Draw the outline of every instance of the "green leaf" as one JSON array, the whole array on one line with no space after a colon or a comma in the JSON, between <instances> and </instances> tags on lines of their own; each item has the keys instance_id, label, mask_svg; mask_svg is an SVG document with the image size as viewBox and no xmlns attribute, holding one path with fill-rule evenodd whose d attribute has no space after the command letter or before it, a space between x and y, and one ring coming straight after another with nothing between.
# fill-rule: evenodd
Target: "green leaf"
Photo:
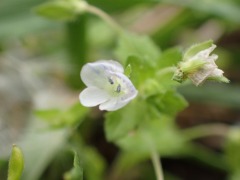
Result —
<instances>
[{"instance_id":1,"label":"green leaf","mask_svg":"<svg viewBox=\"0 0 240 180\"><path fill-rule=\"evenodd\" d=\"M129 56L134 56L138 57L142 59L147 63L153 66L157 63L156 62L157 59L160 55L160 51L159 49L153 42L149 37L145 36L140 36L133 34L127 33L123 33L120 37L118 44L118 46L115 53L116 53L117 57L125 64L126 61Z\"/></svg>"},{"instance_id":2,"label":"green leaf","mask_svg":"<svg viewBox=\"0 0 240 180\"><path fill-rule=\"evenodd\" d=\"M178 62L182 60L182 53L179 48L178 48L174 47L176 48L171 48L164 51L160 57L159 57L157 61L158 65L158 66L160 69L165 68L171 66L175 66L179 63Z\"/></svg>"},{"instance_id":3,"label":"green leaf","mask_svg":"<svg viewBox=\"0 0 240 180\"><path fill-rule=\"evenodd\" d=\"M212 46L213 42L212 40L210 40L200 43L196 44L192 46L188 49L186 51L183 56L183 61L185 61L197 54L199 52Z\"/></svg>"},{"instance_id":4,"label":"green leaf","mask_svg":"<svg viewBox=\"0 0 240 180\"><path fill-rule=\"evenodd\" d=\"M78 3L77 5L78 1L74 0L56 0L54 1L45 3L34 8L34 10L38 15L54 20L62 20L60 21L73 20L79 14Z\"/></svg>"},{"instance_id":5,"label":"green leaf","mask_svg":"<svg viewBox=\"0 0 240 180\"><path fill-rule=\"evenodd\" d=\"M240 107L240 96L239 92L240 90L240 86L234 85L228 86L230 85L220 84L206 84L205 86L197 87L191 85L181 86L179 90L186 98L194 102L206 104L216 104L214 105L230 108L239 109ZM224 93L227 96L223 96Z\"/></svg>"},{"instance_id":6,"label":"green leaf","mask_svg":"<svg viewBox=\"0 0 240 180\"><path fill-rule=\"evenodd\" d=\"M53 121L54 118L55 120L56 116L58 116L61 112L61 110L57 109L48 109L46 110L36 110L35 113L36 116L46 121L50 121L49 122Z\"/></svg>"},{"instance_id":7,"label":"green leaf","mask_svg":"<svg viewBox=\"0 0 240 180\"><path fill-rule=\"evenodd\" d=\"M165 114L174 116L179 112L183 110L183 109L187 107L188 103L183 96L176 92L177 91L171 90L169 90L164 93L165 94L159 95L154 96L148 100L155 104L158 109L160 112Z\"/></svg>"},{"instance_id":8,"label":"green leaf","mask_svg":"<svg viewBox=\"0 0 240 180\"><path fill-rule=\"evenodd\" d=\"M224 149L225 149L225 157L229 166L229 169L233 172L240 172L240 153L239 155L240 149L240 128L235 128L231 129L227 137Z\"/></svg>"},{"instance_id":9,"label":"green leaf","mask_svg":"<svg viewBox=\"0 0 240 180\"><path fill-rule=\"evenodd\" d=\"M178 72L177 68L175 67L178 63L178 62L182 60L182 53L179 48L172 48L164 51L158 60L158 67L159 69L156 74L156 78L159 83L159 86L161 86L161 89L166 90L173 87L179 86L179 84L172 80L175 73Z\"/></svg>"},{"instance_id":10,"label":"green leaf","mask_svg":"<svg viewBox=\"0 0 240 180\"><path fill-rule=\"evenodd\" d=\"M81 163L80 158L77 152L75 152L74 155L74 159L73 168L68 172L64 174L64 179L67 180L82 180L83 178L83 169Z\"/></svg>"},{"instance_id":11,"label":"green leaf","mask_svg":"<svg viewBox=\"0 0 240 180\"><path fill-rule=\"evenodd\" d=\"M86 179L91 180L100 180L104 179L103 176L104 176L104 172L106 167L106 163L103 158L98 152L98 151L93 148L89 147L85 148L84 149L84 157L81 159L84 159L84 170L86 178Z\"/></svg>"},{"instance_id":12,"label":"green leaf","mask_svg":"<svg viewBox=\"0 0 240 180\"><path fill-rule=\"evenodd\" d=\"M43 126L42 122L38 120L33 120L35 121L31 121L29 128L27 129L21 146L23 150L24 154L25 164L25 169L23 175L23 180L30 180L41 179L41 176L59 152L63 149L67 147L66 143L69 135L69 129L65 128L55 130L45 129L41 129L39 128Z\"/></svg>"},{"instance_id":13,"label":"green leaf","mask_svg":"<svg viewBox=\"0 0 240 180\"><path fill-rule=\"evenodd\" d=\"M137 130L134 131L123 138L118 140L117 143L124 151L129 152L127 153L133 152L137 153L136 157L141 158L141 156L144 157L148 157L150 156L150 152L152 147L156 148L161 154L163 156L175 155L181 153L181 151L184 147L185 141L184 137L179 133L175 126L173 122L169 117L162 115L155 119L148 119L148 121L144 121Z\"/></svg>"},{"instance_id":14,"label":"green leaf","mask_svg":"<svg viewBox=\"0 0 240 180\"><path fill-rule=\"evenodd\" d=\"M9 162L8 176L8 180L20 180L20 178L21 178L24 166L24 163L23 154L20 148L15 145L13 145L12 150L11 156Z\"/></svg>"},{"instance_id":15,"label":"green leaf","mask_svg":"<svg viewBox=\"0 0 240 180\"><path fill-rule=\"evenodd\" d=\"M77 103L65 111L57 109L39 110L35 111L35 115L40 118L44 121L48 123L51 127L56 128L61 128L66 127L73 126L82 122L89 111L89 108L84 107L78 103Z\"/></svg>"},{"instance_id":16,"label":"green leaf","mask_svg":"<svg viewBox=\"0 0 240 180\"><path fill-rule=\"evenodd\" d=\"M139 85L143 84L143 82L147 79L151 77L153 77L155 70L154 71L153 67L149 66L149 64L142 59L136 56L129 56L127 60L127 65L128 63L131 67L131 72L132 70L131 76L131 80L137 89L139 88Z\"/></svg>"},{"instance_id":17,"label":"green leaf","mask_svg":"<svg viewBox=\"0 0 240 180\"><path fill-rule=\"evenodd\" d=\"M145 81L144 82L141 86L142 87L138 90L141 92L139 92L144 99L146 99L150 97L155 96L155 95L163 93L165 90L156 79L150 78Z\"/></svg>"},{"instance_id":18,"label":"green leaf","mask_svg":"<svg viewBox=\"0 0 240 180\"><path fill-rule=\"evenodd\" d=\"M104 127L106 135L108 141L114 141L125 136L133 130L142 119L143 117L144 119L145 109L144 102L139 102L137 100L130 102L130 104L119 110L114 112L108 112L106 115L106 119L104 125Z\"/></svg>"},{"instance_id":19,"label":"green leaf","mask_svg":"<svg viewBox=\"0 0 240 180\"><path fill-rule=\"evenodd\" d=\"M236 171L238 172L235 172L229 175L231 176L227 179L232 180L239 180L240 178L240 171Z\"/></svg>"}]
</instances>

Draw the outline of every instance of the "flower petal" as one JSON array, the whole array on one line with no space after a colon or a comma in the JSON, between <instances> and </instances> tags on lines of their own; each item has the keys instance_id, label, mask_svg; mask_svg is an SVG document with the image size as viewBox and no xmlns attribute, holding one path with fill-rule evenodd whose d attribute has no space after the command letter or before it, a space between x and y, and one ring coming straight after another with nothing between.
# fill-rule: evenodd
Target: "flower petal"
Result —
<instances>
[{"instance_id":1,"label":"flower petal","mask_svg":"<svg viewBox=\"0 0 240 180\"><path fill-rule=\"evenodd\" d=\"M212 74L215 68L214 66L208 64L206 65L202 68L198 70L198 71L194 73L189 75L189 77L192 81L194 85L195 84L197 86L204 82L208 77L208 76Z\"/></svg>"},{"instance_id":2,"label":"flower petal","mask_svg":"<svg viewBox=\"0 0 240 180\"><path fill-rule=\"evenodd\" d=\"M208 76L211 77L219 77L223 76L223 72L224 73L221 69L215 68L217 69L213 69L215 70Z\"/></svg>"},{"instance_id":3,"label":"flower petal","mask_svg":"<svg viewBox=\"0 0 240 180\"><path fill-rule=\"evenodd\" d=\"M138 92L135 88L131 81L128 78L128 77L123 74L119 73L112 73L111 75L114 81L118 83L118 89L115 90L114 88L113 92L115 93L110 100L106 102L101 104L99 107L100 110L104 110L111 111L117 110L123 107L124 106L137 96Z\"/></svg>"},{"instance_id":4,"label":"flower petal","mask_svg":"<svg viewBox=\"0 0 240 180\"><path fill-rule=\"evenodd\" d=\"M105 86L109 86L109 73L112 72L118 72L122 73L123 72L123 68L118 62L110 60L108 61L100 60L102 61L100 61L93 63L88 63L85 65L83 67L80 74L82 81L88 86L93 86L98 87L103 89L107 87Z\"/></svg>"},{"instance_id":5,"label":"flower petal","mask_svg":"<svg viewBox=\"0 0 240 180\"><path fill-rule=\"evenodd\" d=\"M210 54L216 47L216 46L214 43L212 46L206 49L199 52L194 56L196 59L203 58L207 58Z\"/></svg>"},{"instance_id":6,"label":"flower petal","mask_svg":"<svg viewBox=\"0 0 240 180\"><path fill-rule=\"evenodd\" d=\"M131 100L137 96L138 92L130 80L127 76L121 73L115 73L114 76L118 78L119 85L121 86L121 91L120 91L118 96L121 98L121 101L127 101Z\"/></svg>"},{"instance_id":7,"label":"flower petal","mask_svg":"<svg viewBox=\"0 0 240 180\"><path fill-rule=\"evenodd\" d=\"M113 98L108 101L104 103L100 104L99 109L101 110L114 111L119 109L126 105L130 100L128 101L119 101L119 99L115 98Z\"/></svg>"},{"instance_id":8,"label":"flower petal","mask_svg":"<svg viewBox=\"0 0 240 180\"><path fill-rule=\"evenodd\" d=\"M107 67L112 71L114 72L118 72L123 73L124 71L123 67L122 66L119 62L111 60L100 60L95 63L101 63L105 65Z\"/></svg>"},{"instance_id":9,"label":"flower petal","mask_svg":"<svg viewBox=\"0 0 240 180\"><path fill-rule=\"evenodd\" d=\"M105 91L95 87L89 87L85 89L80 93L79 98L82 105L87 107L91 107L96 106L109 100L110 99L110 95L106 92Z\"/></svg>"},{"instance_id":10,"label":"flower petal","mask_svg":"<svg viewBox=\"0 0 240 180\"><path fill-rule=\"evenodd\" d=\"M105 71L103 67L98 64L91 63L87 63L89 64L84 65L81 71L80 75L82 80L85 84L87 86L93 86L102 88L103 87L108 83L107 78L106 72Z\"/></svg>"}]
</instances>

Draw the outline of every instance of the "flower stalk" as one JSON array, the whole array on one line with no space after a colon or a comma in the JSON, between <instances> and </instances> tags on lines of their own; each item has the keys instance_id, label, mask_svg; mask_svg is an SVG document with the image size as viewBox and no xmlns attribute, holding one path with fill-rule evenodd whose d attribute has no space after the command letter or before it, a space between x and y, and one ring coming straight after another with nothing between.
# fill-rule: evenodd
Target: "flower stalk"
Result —
<instances>
[{"instance_id":1,"label":"flower stalk","mask_svg":"<svg viewBox=\"0 0 240 180\"><path fill-rule=\"evenodd\" d=\"M162 167L159 155L154 148L153 150L152 148L151 154L151 158L153 165L154 169L157 179L158 180L164 180L163 174Z\"/></svg>"},{"instance_id":2,"label":"flower stalk","mask_svg":"<svg viewBox=\"0 0 240 180\"><path fill-rule=\"evenodd\" d=\"M87 5L86 7L86 11L88 12L96 15L102 19L111 26L114 30L120 34L124 31L109 15L100 9L96 7L91 5Z\"/></svg>"}]
</instances>

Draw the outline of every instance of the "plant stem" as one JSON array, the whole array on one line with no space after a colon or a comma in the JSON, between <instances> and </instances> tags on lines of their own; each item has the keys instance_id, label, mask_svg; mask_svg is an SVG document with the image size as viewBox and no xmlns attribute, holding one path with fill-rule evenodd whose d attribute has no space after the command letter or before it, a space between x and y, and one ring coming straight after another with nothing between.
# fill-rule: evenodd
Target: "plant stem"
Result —
<instances>
[{"instance_id":1,"label":"plant stem","mask_svg":"<svg viewBox=\"0 0 240 180\"><path fill-rule=\"evenodd\" d=\"M87 6L86 10L89 12L98 16L104 20L106 22L114 29L117 31L115 32L122 33L124 31L109 15L100 9L94 6L88 5Z\"/></svg>"},{"instance_id":2,"label":"plant stem","mask_svg":"<svg viewBox=\"0 0 240 180\"><path fill-rule=\"evenodd\" d=\"M195 127L193 127L186 129L182 130L182 134L189 140L195 139L207 136L215 135L220 136L225 136L229 130L229 127L227 125L219 123L215 123L217 124L203 125L199 125Z\"/></svg>"},{"instance_id":3,"label":"plant stem","mask_svg":"<svg viewBox=\"0 0 240 180\"><path fill-rule=\"evenodd\" d=\"M152 148L151 157L151 158L154 168L157 179L158 180L164 180L163 175L162 167L161 164L159 155L154 148L153 150Z\"/></svg>"}]
</instances>

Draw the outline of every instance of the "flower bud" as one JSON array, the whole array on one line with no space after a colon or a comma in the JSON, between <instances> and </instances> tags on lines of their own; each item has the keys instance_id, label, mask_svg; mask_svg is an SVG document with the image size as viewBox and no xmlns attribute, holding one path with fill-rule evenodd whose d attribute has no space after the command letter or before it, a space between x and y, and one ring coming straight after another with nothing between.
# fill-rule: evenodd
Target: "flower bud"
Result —
<instances>
[{"instance_id":1,"label":"flower bud","mask_svg":"<svg viewBox=\"0 0 240 180\"><path fill-rule=\"evenodd\" d=\"M21 177L24 166L23 154L22 153L21 149L15 145L13 145L11 156L9 162L8 176L8 180L19 180Z\"/></svg>"}]
</instances>

